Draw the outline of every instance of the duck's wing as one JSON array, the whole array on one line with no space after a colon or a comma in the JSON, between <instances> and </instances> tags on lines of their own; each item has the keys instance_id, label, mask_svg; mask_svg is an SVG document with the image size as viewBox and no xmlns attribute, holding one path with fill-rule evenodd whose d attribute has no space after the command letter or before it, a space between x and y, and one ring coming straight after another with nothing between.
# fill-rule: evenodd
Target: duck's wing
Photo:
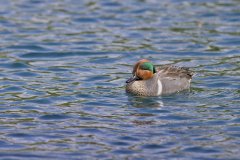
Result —
<instances>
[{"instance_id":1,"label":"duck's wing","mask_svg":"<svg viewBox=\"0 0 240 160\"><path fill-rule=\"evenodd\" d=\"M186 67L180 67L169 65L170 66L166 66L158 67L157 70L158 73L160 78L166 78L166 77L175 79L178 78L185 78L189 80L193 78L192 77L194 74L195 73L188 68Z\"/></svg>"},{"instance_id":2,"label":"duck's wing","mask_svg":"<svg viewBox=\"0 0 240 160\"><path fill-rule=\"evenodd\" d=\"M192 78L193 74L194 73L187 68L172 66L162 66L164 67L160 67L156 70L158 70L158 77L162 84L162 92L163 94L167 94L177 92L182 90L187 89L190 87L190 82Z\"/></svg>"}]
</instances>

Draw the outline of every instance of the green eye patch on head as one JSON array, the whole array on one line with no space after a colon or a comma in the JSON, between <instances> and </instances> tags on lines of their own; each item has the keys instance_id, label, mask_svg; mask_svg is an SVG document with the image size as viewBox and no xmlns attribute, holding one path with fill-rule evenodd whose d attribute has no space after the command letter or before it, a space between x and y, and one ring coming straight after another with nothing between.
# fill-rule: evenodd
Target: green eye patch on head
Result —
<instances>
[{"instance_id":1,"label":"green eye patch on head","mask_svg":"<svg viewBox=\"0 0 240 160\"><path fill-rule=\"evenodd\" d=\"M140 65L140 69L147 70L152 71L150 72L156 73L156 70L154 66L151 62L145 62Z\"/></svg>"}]
</instances>

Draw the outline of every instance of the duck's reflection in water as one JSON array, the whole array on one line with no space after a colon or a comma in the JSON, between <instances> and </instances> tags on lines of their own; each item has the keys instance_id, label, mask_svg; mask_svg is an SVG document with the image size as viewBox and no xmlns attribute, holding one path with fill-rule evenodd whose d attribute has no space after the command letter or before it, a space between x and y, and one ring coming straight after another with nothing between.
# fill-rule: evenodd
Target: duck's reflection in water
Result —
<instances>
[{"instance_id":1,"label":"duck's reflection in water","mask_svg":"<svg viewBox=\"0 0 240 160\"><path fill-rule=\"evenodd\" d=\"M138 126L145 125L154 125L156 122L155 118L158 111L156 110L162 110L162 108L164 105L161 99L161 97L144 97L128 95L128 106L129 114L128 118L131 122L133 124Z\"/></svg>"},{"instance_id":2,"label":"duck's reflection in water","mask_svg":"<svg viewBox=\"0 0 240 160\"><path fill-rule=\"evenodd\" d=\"M164 104L161 98L162 97L147 97L135 96L129 95L128 98L129 105L137 108L156 108L154 109L160 108L164 106Z\"/></svg>"}]
</instances>

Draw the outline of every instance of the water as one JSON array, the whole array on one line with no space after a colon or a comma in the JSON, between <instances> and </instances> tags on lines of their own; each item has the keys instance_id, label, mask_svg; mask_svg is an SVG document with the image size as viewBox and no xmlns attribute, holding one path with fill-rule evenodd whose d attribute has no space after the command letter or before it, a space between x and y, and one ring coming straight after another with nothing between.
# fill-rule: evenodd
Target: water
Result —
<instances>
[{"instance_id":1,"label":"water","mask_svg":"<svg viewBox=\"0 0 240 160\"><path fill-rule=\"evenodd\" d=\"M66 0L57 1L19 0L0 1L0 131L0 159L25 159L29 157L33 159L132 159L136 160L147 159L240 159L240 108L239 104L240 90L240 0L188 0L184 1L172 0L134 0L130 1ZM150 59L155 65L172 64L189 67L196 72L190 92L183 92L167 96L153 97L138 97L126 94L124 87L126 79L130 76L133 64L141 58Z\"/></svg>"}]
</instances>

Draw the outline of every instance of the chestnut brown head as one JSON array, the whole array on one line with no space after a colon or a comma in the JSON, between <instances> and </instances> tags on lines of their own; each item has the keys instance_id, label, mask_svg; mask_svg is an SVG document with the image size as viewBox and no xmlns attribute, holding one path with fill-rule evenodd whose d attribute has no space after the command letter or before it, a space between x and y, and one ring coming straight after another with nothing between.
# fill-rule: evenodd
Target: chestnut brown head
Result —
<instances>
[{"instance_id":1,"label":"chestnut brown head","mask_svg":"<svg viewBox=\"0 0 240 160\"><path fill-rule=\"evenodd\" d=\"M150 61L146 59L143 59L139 61L134 65L133 72L132 70L133 77L132 77L125 82L128 83L138 80L147 80L153 77L154 73L156 73L156 70L154 66Z\"/></svg>"}]
</instances>

